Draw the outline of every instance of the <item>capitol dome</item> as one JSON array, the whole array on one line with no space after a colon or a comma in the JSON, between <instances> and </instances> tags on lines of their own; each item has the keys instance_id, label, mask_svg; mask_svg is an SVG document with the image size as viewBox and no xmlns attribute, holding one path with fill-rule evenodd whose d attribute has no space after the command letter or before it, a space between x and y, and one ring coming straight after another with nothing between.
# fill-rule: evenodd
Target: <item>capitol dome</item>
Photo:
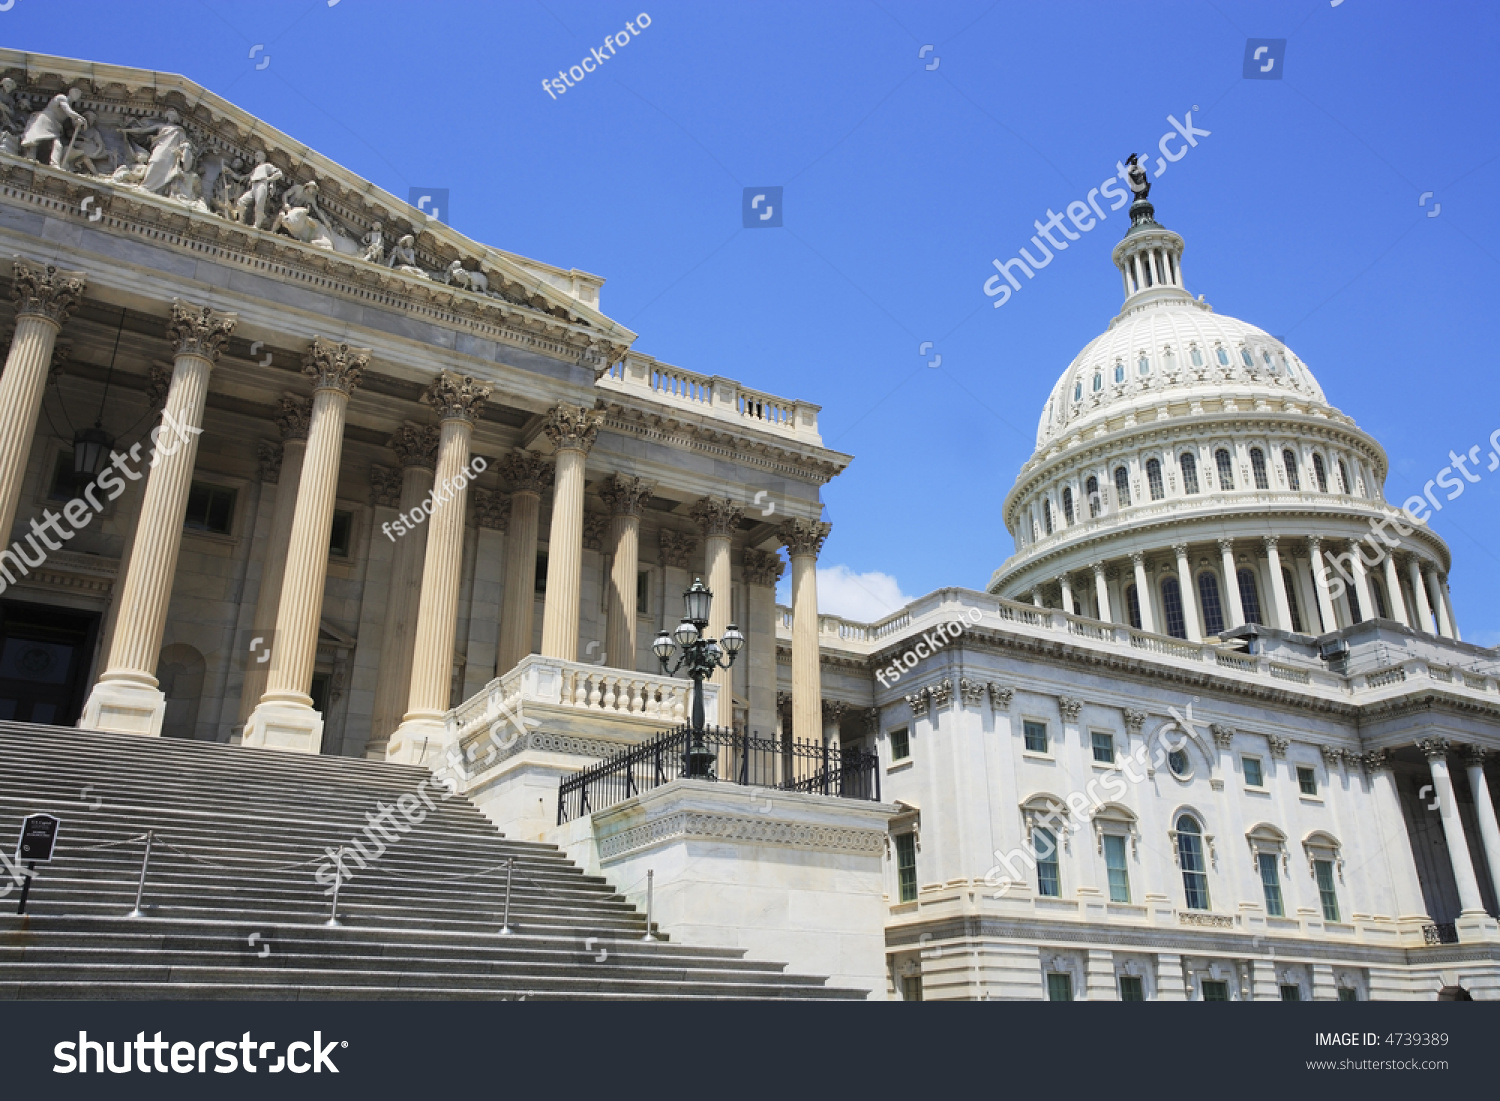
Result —
<instances>
[{"instance_id":1,"label":"capitol dome","mask_svg":"<svg viewBox=\"0 0 1500 1101\"><path fill-rule=\"evenodd\" d=\"M993 575L989 590L1006 597L1196 642L1249 622L1316 636L1374 616L1425 629L1453 627L1446 585L1448 547L1424 526L1417 526L1382 497L1388 462L1381 446L1328 401L1313 372L1282 340L1247 322L1219 314L1183 284L1181 236L1157 223L1144 193L1130 207L1131 226L1112 254L1126 296L1120 314L1073 359L1054 386L1039 418L1036 447L1005 500L1003 516L1017 549Z\"/></svg>"}]
</instances>

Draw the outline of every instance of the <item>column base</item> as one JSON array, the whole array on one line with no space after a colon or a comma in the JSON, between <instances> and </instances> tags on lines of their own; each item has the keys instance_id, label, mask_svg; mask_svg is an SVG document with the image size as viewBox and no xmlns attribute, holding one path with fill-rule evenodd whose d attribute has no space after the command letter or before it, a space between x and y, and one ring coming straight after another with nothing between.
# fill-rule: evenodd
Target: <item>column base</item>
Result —
<instances>
[{"instance_id":1,"label":"column base","mask_svg":"<svg viewBox=\"0 0 1500 1101\"><path fill-rule=\"evenodd\" d=\"M93 687L78 724L79 729L90 729L160 737L165 711L165 695L154 684L154 677L152 685L127 681L100 681Z\"/></svg>"},{"instance_id":2,"label":"column base","mask_svg":"<svg viewBox=\"0 0 1500 1101\"><path fill-rule=\"evenodd\" d=\"M408 715L389 738L384 759L389 762L416 765L420 765L431 759L441 758L443 749L446 744L447 728L443 717Z\"/></svg>"},{"instance_id":3,"label":"column base","mask_svg":"<svg viewBox=\"0 0 1500 1101\"><path fill-rule=\"evenodd\" d=\"M1483 911L1464 911L1454 924L1460 943L1500 943L1500 924Z\"/></svg>"},{"instance_id":4,"label":"column base","mask_svg":"<svg viewBox=\"0 0 1500 1101\"><path fill-rule=\"evenodd\" d=\"M260 747L312 754L320 754L323 740L324 722L321 713L309 706L292 703L262 701L251 714L242 731L241 744L245 746Z\"/></svg>"}]
</instances>

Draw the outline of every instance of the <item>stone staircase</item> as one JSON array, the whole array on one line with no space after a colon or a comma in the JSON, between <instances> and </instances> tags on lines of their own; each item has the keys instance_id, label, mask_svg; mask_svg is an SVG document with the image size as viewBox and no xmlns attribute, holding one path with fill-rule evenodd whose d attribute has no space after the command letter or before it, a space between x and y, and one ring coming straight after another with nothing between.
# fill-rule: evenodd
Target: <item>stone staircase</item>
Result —
<instances>
[{"instance_id":1,"label":"stone staircase","mask_svg":"<svg viewBox=\"0 0 1500 1101\"><path fill-rule=\"evenodd\" d=\"M45 811L62 819L54 862L39 867L24 917L15 915L18 887L0 899L0 999L455 999L864 998L863 991L831 989L822 978L786 974L782 965L743 959L743 952L645 941L646 919L601 878L585 875L554 846L506 839L461 795L445 800L427 770L378 762L0 722L0 848L13 857L22 817ZM345 857L353 876L341 886L337 927L328 926L333 863L327 854L358 835L368 851L367 816L417 793L424 779L435 808L364 869ZM148 828L156 833L140 917L131 918ZM500 935L508 858L514 868L509 936Z\"/></svg>"}]
</instances>

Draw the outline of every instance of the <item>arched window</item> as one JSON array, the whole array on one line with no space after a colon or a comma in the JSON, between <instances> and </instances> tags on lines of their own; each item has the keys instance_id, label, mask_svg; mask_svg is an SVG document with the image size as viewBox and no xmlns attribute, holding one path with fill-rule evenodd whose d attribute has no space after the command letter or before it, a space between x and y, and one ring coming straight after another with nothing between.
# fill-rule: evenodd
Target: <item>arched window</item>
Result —
<instances>
[{"instance_id":1,"label":"arched window","mask_svg":"<svg viewBox=\"0 0 1500 1101\"><path fill-rule=\"evenodd\" d=\"M1045 897L1060 897L1060 873L1056 839L1051 831L1041 827L1033 828L1032 841L1037 860L1038 886L1038 895Z\"/></svg>"},{"instance_id":2,"label":"arched window","mask_svg":"<svg viewBox=\"0 0 1500 1101\"><path fill-rule=\"evenodd\" d=\"M1130 626L1138 630L1142 628L1138 591L1136 585L1127 585L1126 594L1127 613Z\"/></svg>"},{"instance_id":3,"label":"arched window","mask_svg":"<svg viewBox=\"0 0 1500 1101\"><path fill-rule=\"evenodd\" d=\"M1062 494L1063 507L1065 523L1071 526L1075 521L1075 516L1073 500L1073 495L1070 487L1065 487Z\"/></svg>"},{"instance_id":4,"label":"arched window","mask_svg":"<svg viewBox=\"0 0 1500 1101\"><path fill-rule=\"evenodd\" d=\"M1383 583L1379 577L1369 576L1368 580L1372 598L1376 606L1375 612L1378 618L1386 619L1390 618L1387 608Z\"/></svg>"},{"instance_id":5,"label":"arched window","mask_svg":"<svg viewBox=\"0 0 1500 1101\"><path fill-rule=\"evenodd\" d=\"M1190 357L1192 366L1197 367L1203 366L1203 360L1201 350L1195 345L1190 348Z\"/></svg>"},{"instance_id":6,"label":"arched window","mask_svg":"<svg viewBox=\"0 0 1500 1101\"><path fill-rule=\"evenodd\" d=\"M1163 581L1161 588L1162 602L1168 635L1183 639L1187 638L1179 584L1176 578L1170 577Z\"/></svg>"},{"instance_id":7,"label":"arched window","mask_svg":"<svg viewBox=\"0 0 1500 1101\"><path fill-rule=\"evenodd\" d=\"M1160 463L1157 459L1153 458L1146 463L1147 477L1151 500L1161 500L1164 496L1164 489Z\"/></svg>"},{"instance_id":8,"label":"arched window","mask_svg":"<svg viewBox=\"0 0 1500 1101\"><path fill-rule=\"evenodd\" d=\"M1096 393L1101 391L1103 387L1103 377L1101 372L1096 371L1093 377L1092 390Z\"/></svg>"},{"instance_id":9,"label":"arched window","mask_svg":"<svg viewBox=\"0 0 1500 1101\"><path fill-rule=\"evenodd\" d=\"M1297 633L1303 633L1303 626L1296 589L1291 572L1283 566L1282 572L1283 582L1286 592L1292 620L1292 630Z\"/></svg>"},{"instance_id":10,"label":"arched window","mask_svg":"<svg viewBox=\"0 0 1500 1101\"><path fill-rule=\"evenodd\" d=\"M1114 481L1117 494L1117 505L1122 508L1127 507L1131 504L1128 469L1123 465L1116 468L1114 475Z\"/></svg>"},{"instance_id":11,"label":"arched window","mask_svg":"<svg viewBox=\"0 0 1500 1101\"><path fill-rule=\"evenodd\" d=\"M1228 366L1230 361L1227 351L1221 346L1216 348L1216 356L1218 363L1222 366Z\"/></svg>"},{"instance_id":12,"label":"arched window","mask_svg":"<svg viewBox=\"0 0 1500 1101\"><path fill-rule=\"evenodd\" d=\"M1183 452L1180 457L1180 467L1183 479L1184 492L1191 495L1199 493L1199 486L1195 456L1189 452Z\"/></svg>"},{"instance_id":13,"label":"arched window","mask_svg":"<svg viewBox=\"0 0 1500 1101\"><path fill-rule=\"evenodd\" d=\"M1235 487L1231 455L1227 449L1220 448L1216 452L1215 456L1220 489L1226 491L1232 491Z\"/></svg>"},{"instance_id":14,"label":"arched window","mask_svg":"<svg viewBox=\"0 0 1500 1101\"><path fill-rule=\"evenodd\" d=\"M1264 452L1259 448L1253 448L1250 453L1251 465L1256 488L1264 490L1269 488L1268 474Z\"/></svg>"},{"instance_id":15,"label":"arched window","mask_svg":"<svg viewBox=\"0 0 1500 1101\"><path fill-rule=\"evenodd\" d=\"M1117 363L1114 368L1114 380L1117 384L1125 382L1125 366L1121 363Z\"/></svg>"},{"instance_id":16,"label":"arched window","mask_svg":"<svg viewBox=\"0 0 1500 1101\"><path fill-rule=\"evenodd\" d=\"M1328 492L1328 487L1326 467L1322 455L1314 452L1312 456L1312 463L1315 480L1318 490L1324 493Z\"/></svg>"},{"instance_id":17,"label":"arched window","mask_svg":"<svg viewBox=\"0 0 1500 1101\"><path fill-rule=\"evenodd\" d=\"M1241 347L1241 351L1242 361L1244 366L1248 368L1253 366L1253 358L1251 353L1248 348Z\"/></svg>"},{"instance_id":18,"label":"arched window","mask_svg":"<svg viewBox=\"0 0 1500 1101\"><path fill-rule=\"evenodd\" d=\"M1194 910L1209 910L1208 884L1204 857L1201 827L1191 815L1183 814L1178 819L1176 824L1178 861L1183 877L1186 909Z\"/></svg>"},{"instance_id":19,"label":"arched window","mask_svg":"<svg viewBox=\"0 0 1500 1101\"><path fill-rule=\"evenodd\" d=\"M1353 484L1350 479L1346 465L1342 459L1337 459L1337 466L1340 492L1348 495L1352 495L1354 491Z\"/></svg>"},{"instance_id":20,"label":"arched window","mask_svg":"<svg viewBox=\"0 0 1500 1101\"><path fill-rule=\"evenodd\" d=\"M1219 586L1217 578L1212 572L1205 571L1198 576L1199 596L1206 634L1213 636L1221 635L1224 629L1224 624Z\"/></svg>"},{"instance_id":21,"label":"arched window","mask_svg":"<svg viewBox=\"0 0 1500 1101\"><path fill-rule=\"evenodd\" d=\"M1045 534L1052 535L1054 528L1051 504L1049 499L1043 499L1043 523Z\"/></svg>"},{"instance_id":22,"label":"arched window","mask_svg":"<svg viewBox=\"0 0 1500 1101\"><path fill-rule=\"evenodd\" d=\"M1289 379L1297 380L1299 377L1294 362L1290 361L1286 361L1286 368Z\"/></svg>"},{"instance_id":23,"label":"arched window","mask_svg":"<svg viewBox=\"0 0 1500 1101\"><path fill-rule=\"evenodd\" d=\"M1272 356L1269 350L1263 349L1263 360L1266 365L1274 370L1274 364Z\"/></svg>"},{"instance_id":24,"label":"arched window","mask_svg":"<svg viewBox=\"0 0 1500 1101\"><path fill-rule=\"evenodd\" d=\"M1289 489L1293 491L1300 491L1300 479L1298 473L1295 453L1289 449L1285 449L1282 456Z\"/></svg>"},{"instance_id":25,"label":"arched window","mask_svg":"<svg viewBox=\"0 0 1500 1101\"><path fill-rule=\"evenodd\" d=\"M1237 580L1243 612L1247 623L1259 625L1265 625L1258 593L1258 587L1254 571L1249 568L1242 568L1237 571Z\"/></svg>"},{"instance_id":26,"label":"arched window","mask_svg":"<svg viewBox=\"0 0 1500 1101\"><path fill-rule=\"evenodd\" d=\"M1151 367L1149 357L1143 354L1138 358L1138 374L1144 377L1150 373Z\"/></svg>"},{"instance_id":27,"label":"arched window","mask_svg":"<svg viewBox=\"0 0 1500 1101\"><path fill-rule=\"evenodd\" d=\"M1086 492L1088 499L1091 518L1098 517L1101 507L1097 477L1091 475L1086 482Z\"/></svg>"}]
</instances>

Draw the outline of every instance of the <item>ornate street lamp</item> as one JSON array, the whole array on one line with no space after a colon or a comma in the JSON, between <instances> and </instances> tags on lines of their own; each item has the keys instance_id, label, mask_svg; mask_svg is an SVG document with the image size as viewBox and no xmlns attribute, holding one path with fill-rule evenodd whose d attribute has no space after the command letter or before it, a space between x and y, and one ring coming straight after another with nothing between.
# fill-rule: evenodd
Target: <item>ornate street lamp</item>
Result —
<instances>
[{"instance_id":1,"label":"ornate street lamp","mask_svg":"<svg viewBox=\"0 0 1500 1101\"><path fill-rule=\"evenodd\" d=\"M720 640L705 637L713 594L699 578L685 594L685 617L670 635L663 629L655 639L652 648L659 659L664 673L672 675L685 668L693 683L693 697L690 745L685 755L685 776L708 779L716 752L707 748L704 738L703 680L717 670L731 668L746 639L734 624L729 624ZM672 659L680 649L681 655L674 663Z\"/></svg>"}]
</instances>

